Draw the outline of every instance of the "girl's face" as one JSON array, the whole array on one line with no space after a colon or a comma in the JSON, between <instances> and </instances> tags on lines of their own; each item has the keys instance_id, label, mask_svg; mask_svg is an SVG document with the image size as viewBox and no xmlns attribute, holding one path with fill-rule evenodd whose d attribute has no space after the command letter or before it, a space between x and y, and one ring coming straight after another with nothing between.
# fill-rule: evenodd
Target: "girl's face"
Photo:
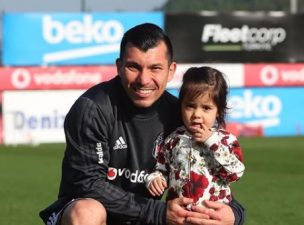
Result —
<instances>
[{"instance_id":1,"label":"girl's face","mask_svg":"<svg viewBox=\"0 0 304 225\"><path fill-rule=\"evenodd\" d=\"M187 94L182 101L181 106L182 115L184 124L187 129L191 133L192 128L197 127L202 128L203 123L209 129L213 127L216 121L216 119L218 115L218 109L216 105L212 99L210 97L208 93L201 95L195 99L187 99Z\"/></svg>"}]
</instances>

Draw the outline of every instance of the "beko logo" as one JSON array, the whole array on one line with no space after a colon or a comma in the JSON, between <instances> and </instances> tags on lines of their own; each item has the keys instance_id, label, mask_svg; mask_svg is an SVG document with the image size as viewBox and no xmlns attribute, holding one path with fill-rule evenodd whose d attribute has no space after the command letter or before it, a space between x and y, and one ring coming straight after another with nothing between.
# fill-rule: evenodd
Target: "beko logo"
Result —
<instances>
[{"instance_id":1,"label":"beko logo","mask_svg":"<svg viewBox=\"0 0 304 225\"><path fill-rule=\"evenodd\" d=\"M283 42L286 38L287 34L285 29L281 27L274 27L270 28L262 27L259 28L255 27L249 27L248 25L244 25L241 27L231 27L233 28L224 27L219 24L206 24L203 28L201 40L204 44L212 42L214 48L216 44L231 44L230 48L227 49L231 51L233 46L233 50L271 50L275 46ZM227 45L224 47L227 48Z\"/></svg>"},{"instance_id":2,"label":"beko logo","mask_svg":"<svg viewBox=\"0 0 304 225\"><path fill-rule=\"evenodd\" d=\"M251 90L245 90L243 95L237 96L231 96L229 100L229 104L232 110L230 113L230 117L233 119L239 119L241 118L247 121L248 124L257 125L262 125L265 127L272 127L280 125L280 115L282 111L283 105L279 97L275 95L264 95L266 96L259 95L255 95Z\"/></svg>"},{"instance_id":3,"label":"beko logo","mask_svg":"<svg viewBox=\"0 0 304 225\"><path fill-rule=\"evenodd\" d=\"M84 16L82 21L73 20L65 24L52 18L51 16L43 16L43 36L46 41L51 44L57 44L66 41L73 44L86 43L111 43L120 41L124 31L122 26L119 21L114 20L104 21L94 21L91 15Z\"/></svg>"},{"instance_id":4,"label":"beko logo","mask_svg":"<svg viewBox=\"0 0 304 225\"><path fill-rule=\"evenodd\" d=\"M78 48L62 50L54 52L50 52L43 55L43 63L52 63L60 61L80 58L105 54L119 52L120 42L124 32L123 24L116 20L109 20L105 21L99 20L94 21L92 15L85 15L82 20L74 20L64 23L49 16L44 16L42 19L42 25L43 39L48 43L52 45L67 44L80 45Z\"/></svg>"}]
</instances>

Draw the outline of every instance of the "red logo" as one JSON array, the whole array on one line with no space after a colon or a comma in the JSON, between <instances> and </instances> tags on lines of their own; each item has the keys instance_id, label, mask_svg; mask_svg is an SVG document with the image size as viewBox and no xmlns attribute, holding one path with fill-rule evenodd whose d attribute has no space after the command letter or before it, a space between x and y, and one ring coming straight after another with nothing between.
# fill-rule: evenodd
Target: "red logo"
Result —
<instances>
[{"instance_id":1,"label":"red logo","mask_svg":"<svg viewBox=\"0 0 304 225\"><path fill-rule=\"evenodd\" d=\"M117 169L115 168L110 167L108 170L107 174L107 178L110 180L114 180L116 178L117 174Z\"/></svg>"}]
</instances>

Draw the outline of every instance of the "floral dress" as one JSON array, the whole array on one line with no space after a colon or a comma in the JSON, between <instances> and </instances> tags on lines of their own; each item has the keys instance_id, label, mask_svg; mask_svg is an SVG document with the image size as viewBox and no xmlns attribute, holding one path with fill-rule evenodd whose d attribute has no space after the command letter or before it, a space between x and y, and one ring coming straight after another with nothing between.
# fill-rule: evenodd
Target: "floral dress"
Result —
<instances>
[{"instance_id":1,"label":"floral dress","mask_svg":"<svg viewBox=\"0 0 304 225\"><path fill-rule=\"evenodd\" d=\"M173 199L177 197L185 197L192 198L195 205L203 204L204 200L218 201L228 203L232 198L231 196L230 183L238 180L243 174L245 168L242 162L243 158L240 146L235 136L222 129L220 130L212 129L212 135L202 144L192 141L191 136L184 127L180 127L167 137L162 147L157 154L157 162L155 171L148 176L146 180L147 187L151 181L156 177L160 177L168 181L168 189L167 200Z\"/></svg>"}]
</instances>

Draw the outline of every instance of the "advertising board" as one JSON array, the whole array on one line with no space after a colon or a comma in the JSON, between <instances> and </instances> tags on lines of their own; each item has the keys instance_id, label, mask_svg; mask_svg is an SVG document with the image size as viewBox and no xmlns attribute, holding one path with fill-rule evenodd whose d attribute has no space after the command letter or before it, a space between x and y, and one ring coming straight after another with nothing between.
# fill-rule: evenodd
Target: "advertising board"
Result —
<instances>
[{"instance_id":1,"label":"advertising board","mask_svg":"<svg viewBox=\"0 0 304 225\"><path fill-rule=\"evenodd\" d=\"M241 13L222 14L218 13L209 14L199 13L187 13L171 14L169 13L165 15L165 28L172 41L176 59L180 63L199 63L203 62L222 63L227 63L231 62L236 63L271 62L304 62L304 41L304 32L303 28L304 14L296 15L261 13L255 13L245 12Z\"/></svg>"},{"instance_id":2,"label":"advertising board","mask_svg":"<svg viewBox=\"0 0 304 225\"><path fill-rule=\"evenodd\" d=\"M24 90L53 89L86 89L101 82L106 81L112 78L116 75L117 71L115 65L109 65L107 66L68 66L36 67L0 67L0 91L7 90Z\"/></svg>"},{"instance_id":3,"label":"advertising board","mask_svg":"<svg viewBox=\"0 0 304 225\"><path fill-rule=\"evenodd\" d=\"M60 65L114 64L119 52L121 38L126 30L138 24L146 22L152 22L163 28L163 12L131 12L107 13L103 13L52 13L48 14L44 13L5 13L3 17L3 64L7 66Z\"/></svg>"},{"instance_id":4,"label":"advertising board","mask_svg":"<svg viewBox=\"0 0 304 225\"><path fill-rule=\"evenodd\" d=\"M264 87L269 86L267 87L282 86L304 86L304 64L286 64L288 63L280 64L268 64L262 63L264 64L244 64L244 86L247 87L253 86L260 87Z\"/></svg>"},{"instance_id":5,"label":"advertising board","mask_svg":"<svg viewBox=\"0 0 304 225\"><path fill-rule=\"evenodd\" d=\"M304 117L302 116L304 111L304 87L273 87L271 88L234 88L230 90L228 105L229 109L227 116L227 123L230 127L234 127L238 126L239 128L238 134L245 136L263 135L264 136L289 136L304 135ZM171 89L168 91L177 96L178 94L178 89Z\"/></svg>"},{"instance_id":6,"label":"advertising board","mask_svg":"<svg viewBox=\"0 0 304 225\"><path fill-rule=\"evenodd\" d=\"M7 91L3 92L3 138L4 144L28 144L51 143L57 143L65 141L63 129L64 118L72 105L79 95L83 94L83 90L44 90L30 91Z\"/></svg>"}]
</instances>

